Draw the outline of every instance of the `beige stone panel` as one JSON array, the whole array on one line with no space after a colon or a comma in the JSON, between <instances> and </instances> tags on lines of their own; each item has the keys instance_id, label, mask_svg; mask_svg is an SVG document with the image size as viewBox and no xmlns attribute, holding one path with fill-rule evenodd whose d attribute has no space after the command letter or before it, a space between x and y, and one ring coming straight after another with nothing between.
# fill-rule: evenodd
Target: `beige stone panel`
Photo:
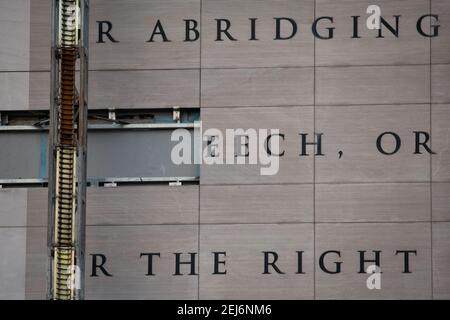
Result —
<instances>
[{"instance_id":1,"label":"beige stone panel","mask_svg":"<svg viewBox=\"0 0 450 320\"><path fill-rule=\"evenodd\" d=\"M130 226L110 227L88 227L87 232L87 254L102 253L107 257L108 270L114 277L101 276L97 277L91 277L91 256L87 257L86 299L197 299L198 280L196 275L187 275L190 270L190 266L182 266L180 271L186 275L174 276L175 268L175 261L174 252L180 252L185 253L198 251L197 226ZM140 254L147 252L161 252L160 260L156 256L153 270L156 276L146 276L148 263L146 256L140 259ZM189 255L183 254L183 260L188 259Z\"/></svg>"},{"instance_id":2,"label":"beige stone panel","mask_svg":"<svg viewBox=\"0 0 450 320\"><path fill-rule=\"evenodd\" d=\"M277 158L279 165L277 172L275 162L272 163L274 170L272 175L262 175L261 168L267 168L269 165L262 165L258 158L258 164L235 164L213 164L201 164L201 184L240 184L267 183L271 184L288 183L308 183L313 181L313 155L300 157L299 152L298 134L300 130L312 134L313 128L313 111L311 107L270 107L260 108L256 113L254 108L202 108L203 133L207 135L210 128L220 129L226 141L226 129L236 130L240 128L246 130L252 128L258 132L261 129L279 129L281 134L285 135L284 141L280 138L280 152L285 151L283 156ZM224 141L224 149L231 150L230 142ZM238 146L240 141L236 139L235 155L240 153ZM224 152L224 162L227 160ZM204 145L206 152L209 152Z\"/></svg>"},{"instance_id":3,"label":"beige stone panel","mask_svg":"<svg viewBox=\"0 0 450 320\"><path fill-rule=\"evenodd\" d=\"M198 186L184 186L180 187L158 186L138 186L134 187L106 188L92 188L88 190L87 206L88 218L88 224L92 225L131 224L168 224L197 223L199 207Z\"/></svg>"},{"instance_id":4,"label":"beige stone panel","mask_svg":"<svg viewBox=\"0 0 450 320\"><path fill-rule=\"evenodd\" d=\"M189 271L189 266L182 266L181 270L185 275L176 277L172 275L175 270L175 259L173 253L178 252L186 253L198 251L197 226L92 226L87 228L86 261L86 286L85 297L90 300L105 299L195 299L197 295L198 281L197 276L186 275ZM46 270L47 265L46 244L46 228L29 228L27 234L27 283L26 290L28 299L46 299ZM97 271L98 277L92 277L92 254L103 254L106 258L105 268L113 277L104 276L100 270ZM140 258L140 254L147 252L161 252L161 258L155 257L153 268L155 276L146 276L148 264L146 256ZM188 255L184 254L182 259L188 259Z\"/></svg>"},{"instance_id":5,"label":"beige stone panel","mask_svg":"<svg viewBox=\"0 0 450 320\"><path fill-rule=\"evenodd\" d=\"M194 19L200 24L200 0L153 0L149 1L139 0L124 1L120 0L92 0L90 27L90 69L152 69L175 68L198 68L200 59L200 40L193 42L185 42L185 24L184 19ZM105 43L98 43L99 37L99 21L108 21L112 22L111 36L119 43L112 43L105 35L104 39ZM163 42L161 36L155 35L154 42L148 42L159 19L169 42ZM104 31L108 30L104 25Z\"/></svg>"},{"instance_id":6,"label":"beige stone panel","mask_svg":"<svg viewBox=\"0 0 450 320\"><path fill-rule=\"evenodd\" d=\"M30 22L29 26L30 38L30 70L35 71L49 71L50 69L52 29L51 31L52 7L51 9L52 0L30 0Z\"/></svg>"},{"instance_id":7,"label":"beige stone panel","mask_svg":"<svg viewBox=\"0 0 450 320\"><path fill-rule=\"evenodd\" d=\"M30 15L30 0L3 0L0 4L0 71L27 71L29 67L30 29L29 31Z\"/></svg>"},{"instance_id":8,"label":"beige stone panel","mask_svg":"<svg viewBox=\"0 0 450 320\"><path fill-rule=\"evenodd\" d=\"M29 103L29 80L30 74L27 72L0 72L0 111L13 110L27 110Z\"/></svg>"},{"instance_id":9,"label":"beige stone panel","mask_svg":"<svg viewBox=\"0 0 450 320\"><path fill-rule=\"evenodd\" d=\"M26 226L27 220L27 189L4 189L0 188L0 226L17 227L22 227Z\"/></svg>"},{"instance_id":10,"label":"beige stone panel","mask_svg":"<svg viewBox=\"0 0 450 320\"><path fill-rule=\"evenodd\" d=\"M27 300L43 300L47 298L47 272L48 268L47 245L47 227L32 227L26 229L26 259L25 296Z\"/></svg>"},{"instance_id":11,"label":"beige stone panel","mask_svg":"<svg viewBox=\"0 0 450 320\"><path fill-rule=\"evenodd\" d=\"M347 222L388 221L429 221L430 217L430 183L380 183L380 184L360 183L356 184L317 184L315 188L315 213L316 221L323 222Z\"/></svg>"},{"instance_id":12,"label":"beige stone panel","mask_svg":"<svg viewBox=\"0 0 450 320\"><path fill-rule=\"evenodd\" d=\"M432 38L431 43L432 63L450 63L450 58L448 54L450 50L450 3L446 0L431 0L431 9L432 13L439 16L439 22L437 23L440 27L439 28L439 36Z\"/></svg>"},{"instance_id":13,"label":"beige stone panel","mask_svg":"<svg viewBox=\"0 0 450 320\"><path fill-rule=\"evenodd\" d=\"M25 296L25 276L26 236L26 228L18 228L0 227L0 254L1 258L0 265L0 300L22 300Z\"/></svg>"},{"instance_id":14,"label":"beige stone panel","mask_svg":"<svg viewBox=\"0 0 450 320\"><path fill-rule=\"evenodd\" d=\"M163 108L176 106L185 107L197 107L199 104L199 71L195 70L149 70L147 71L91 71L89 74L89 107L95 109L120 108Z\"/></svg>"},{"instance_id":15,"label":"beige stone panel","mask_svg":"<svg viewBox=\"0 0 450 320\"><path fill-rule=\"evenodd\" d=\"M268 68L246 69L210 69L202 70L202 88L201 97L202 107L218 107L249 106L255 107L274 106L312 105L313 101L313 83L314 79L313 68L304 67L306 68Z\"/></svg>"},{"instance_id":16,"label":"beige stone panel","mask_svg":"<svg viewBox=\"0 0 450 320\"><path fill-rule=\"evenodd\" d=\"M202 23L203 27L202 46L202 68L259 67L313 66L314 62L314 40L311 30L311 25L314 19L314 1L310 0L299 1L293 0L264 1L256 0L245 1L237 0L230 1L226 0L203 1L202 10ZM297 26L297 34L289 40L274 40L276 36L276 24L275 17L287 17L294 20ZM217 41L217 19L229 19L231 25L229 32L238 41L231 41L224 34L222 37L224 41ZM292 24L284 20L281 24L281 36L286 37L292 34ZM257 18L256 22L255 33L257 40L251 40L251 22L248 18Z\"/></svg>"},{"instance_id":17,"label":"beige stone panel","mask_svg":"<svg viewBox=\"0 0 450 320\"><path fill-rule=\"evenodd\" d=\"M329 36L327 28L335 27L334 38L327 40L316 40L316 65L322 66L339 65L390 65L413 64L427 64L430 60L430 40L417 32L416 24L421 16L429 14L429 2L421 0L383 0L375 2L368 0L349 0L341 1L337 4L335 0L317 0L316 5L316 17L326 16L333 17L333 23L327 20L321 21L318 26L318 32L325 37ZM382 16L392 27L396 26L394 15L402 15L399 19L399 38L395 37L386 27L382 26L382 34L384 38L377 38L379 30L369 30L365 24L369 15L365 13L369 6L375 4L380 7ZM360 38L353 38L353 21L352 16L360 16L358 23L358 34ZM423 31L429 33L430 19L423 19Z\"/></svg>"},{"instance_id":18,"label":"beige stone panel","mask_svg":"<svg viewBox=\"0 0 450 320\"><path fill-rule=\"evenodd\" d=\"M49 109L50 105L50 72L31 72L29 78L29 84L30 88L29 95L29 110L43 110Z\"/></svg>"},{"instance_id":19,"label":"beige stone panel","mask_svg":"<svg viewBox=\"0 0 450 320\"><path fill-rule=\"evenodd\" d=\"M432 201L433 217L433 221L450 221L450 183L447 183L432 183Z\"/></svg>"},{"instance_id":20,"label":"beige stone panel","mask_svg":"<svg viewBox=\"0 0 450 320\"><path fill-rule=\"evenodd\" d=\"M48 212L48 188L28 188L27 191L27 226L36 227L43 227L47 226Z\"/></svg>"},{"instance_id":21,"label":"beige stone panel","mask_svg":"<svg viewBox=\"0 0 450 320\"><path fill-rule=\"evenodd\" d=\"M198 222L199 203L198 190L199 186L185 186L179 187L159 186L155 185L153 186L141 186L110 188L96 188L92 187L87 189L87 201L86 216L88 225L134 225L157 224L192 224ZM35 226L45 226L47 219L47 205L48 193L46 188L34 188L28 190L28 225Z\"/></svg>"},{"instance_id":22,"label":"beige stone panel","mask_svg":"<svg viewBox=\"0 0 450 320\"><path fill-rule=\"evenodd\" d=\"M432 142L433 150L436 154L432 155L432 180L441 182L446 181L450 181L450 105L446 104L432 104Z\"/></svg>"},{"instance_id":23,"label":"beige stone panel","mask_svg":"<svg viewBox=\"0 0 450 320\"><path fill-rule=\"evenodd\" d=\"M431 299L431 244L430 223L382 223L378 224L372 223L353 223L349 224L321 224L316 226L316 295L317 299ZM381 289L369 290L366 283L369 276L367 273L359 273L360 263L360 256L358 251L366 251L365 258L374 260L375 256L374 250L381 250L380 256L381 280ZM329 250L335 250L340 251L341 257L334 253L330 253L325 256L324 267L331 271L336 271L336 262L342 262L340 274L329 274L322 271L319 266L320 255ZM410 273L404 273L404 254L395 254L397 250L416 250L418 255L410 254L409 263ZM366 268L375 262L365 263Z\"/></svg>"},{"instance_id":24,"label":"beige stone panel","mask_svg":"<svg viewBox=\"0 0 450 320\"><path fill-rule=\"evenodd\" d=\"M430 66L359 66L357 67L319 67L316 71L316 103L320 105L347 105L370 104L386 104L429 103L430 99Z\"/></svg>"},{"instance_id":25,"label":"beige stone panel","mask_svg":"<svg viewBox=\"0 0 450 320\"><path fill-rule=\"evenodd\" d=\"M432 65L432 86L431 90L432 94L432 101L435 103L450 103L450 90L448 89L450 85L450 65L445 65L441 64L439 65Z\"/></svg>"},{"instance_id":26,"label":"beige stone panel","mask_svg":"<svg viewBox=\"0 0 450 320\"><path fill-rule=\"evenodd\" d=\"M433 293L434 299L450 299L450 272L449 268L450 262L450 223L433 223Z\"/></svg>"},{"instance_id":27,"label":"beige stone panel","mask_svg":"<svg viewBox=\"0 0 450 320\"><path fill-rule=\"evenodd\" d=\"M421 147L422 154L415 154L415 136L414 131L430 132L429 105L399 105L379 106L372 106L326 107L316 107L316 132L323 133L323 152L325 156L316 156L316 181L323 182L428 182L430 178L430 155ZM383 132L394 132L402 139L399 151L392 155L382 154L377 148L377 139ZM381 139L381 147L388 153L395 151L396 144L394 136L388 134ZM344 152L339 160L339 151Z\"/></svg>"},{"instance_id":28,"label":"beige stone panel","mask_svg":"<svg viewBox=\"0 0 450 320\"><path fill-rule=\"evenodd\" d=\"M153 0L149 1L139 0L124 1L116 0L95 0L90 3L89 47L90 69L95 70L103 70L120 69L124 70L135 69L193 68L198 67L200 58L199 40L195 42L184 42L184 19L194 19L199 21L200 5L200 0ZM51 23L51 0L32 1L31 5L30 44L31 49L30 62L32 70L50 70ZM104 35L105 43L98 43L99 35L99 21L110 21L113 27L110 32L113 37L119 43L113 43ZM159 19L170 42L162 42L160 36L155 36L155 42L147 43L158 20ZM103 31L107 30L106 24Z\"/></svg>"},{"instance_id":29,"label":"beige stone panel","mask_svg":"<svg viewBox=\"0 0 450 320\"><path fill-rule=\"evenodd\" d=\"M268 223L311 222L313 219L313 184L305 184L303 185L244 185L222 186L201 186L200 212L200 219L201 223Z\"/></svg>"},{"instance_id":30,"label":"beige stone panel","mask_svg":"<svg viewBox=\"0 0 450 320\"><path fill-rule=\"evenodd\" d=\"M285 225L269 224L271 225L215 225L201 226L200 238L201 236L200 299L313 299L313 264L312 260L313 252L313 224ZM263 251L275 251L278 255L278 260L276 264L284 274L277 274L273 269L269 269L270 274L264 274L264 256ZM220 271L227 270L227 275L212 275L214 268L214 261L213 252L226 251L226 257L220 256L220 260L226 260L225 267L220 264ZM303 274L297 274L297 251L303 251Z\"/></svg>"}]
</instances>

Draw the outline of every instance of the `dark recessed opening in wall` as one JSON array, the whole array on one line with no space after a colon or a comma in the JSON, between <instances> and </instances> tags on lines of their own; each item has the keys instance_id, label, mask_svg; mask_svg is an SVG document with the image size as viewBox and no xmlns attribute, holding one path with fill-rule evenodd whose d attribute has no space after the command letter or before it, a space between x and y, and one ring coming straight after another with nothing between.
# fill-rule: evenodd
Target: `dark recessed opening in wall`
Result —
<instances>
[{"instance_id":1,"label":"dark recessed opening in wall","mask_svg":"<svg viewBox=\"0 0 450 320\"><path fill-rule=\"evenodd\" d=\"M147 185L151 184L172 185L198 184L200 168L198 164L182 165L174 164L171 160L171 151L176 142L171 141L172 132L180 128L193 132L196 121L200 121L200 110L196 108L181 108L176 107L156 109L98 109L89 111L88 150L88 186L103 187L113 187L129 185ZM42 111L2 111L0 115L0 144L2 148L0 155L0 187L47 187L48 147L48 125L49 111Z\"/></svg>"},{"instance_id":2,"label":"dark recessed opening in wall","mask_svg":"<svg viewBox=\"0 0 450 320\"><path fill-rule=\"evenodd\" d=\"M199 108L183 108L173 107L175 108L145 109L123 109L119 108L101 109L97 109L89 110L89 124L109 124L114 123L122 125L144 123L150 124L167 123L191 123L200 120L200 112ZM0 129L7 129L14 130L14 126L34 126L36 130L40 129L44 129L48 126L49 114L49 110L30 110L22 111L0 111ZM179 122L174 117L174 112L179 111ZM123 129L127 129L125 126ZM33 128L29 128L31 131Z\"/></svg>"}]
</instances>

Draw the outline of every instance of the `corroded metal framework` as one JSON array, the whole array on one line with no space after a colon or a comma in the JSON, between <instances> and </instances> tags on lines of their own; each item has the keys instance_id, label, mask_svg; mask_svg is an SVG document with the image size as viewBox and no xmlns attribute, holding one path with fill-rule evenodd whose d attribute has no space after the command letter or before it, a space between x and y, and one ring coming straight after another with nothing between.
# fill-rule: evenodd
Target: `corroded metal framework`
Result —
<instances>
[{"instance_id":1,"label":"corroded metal framework","mask_svg":"<svg viewBox=\"0 0 450 320\"><path fill-rule=\"evenodd\" d=\"M84 299L84 271L86 186L87 120L88 52L88 20L89 0L53 0L52 7L51 89L50 123L49 142L49 169L48 254L49 258L48 277L48 299L64 300Z\"/></svg>"}]
</instances>

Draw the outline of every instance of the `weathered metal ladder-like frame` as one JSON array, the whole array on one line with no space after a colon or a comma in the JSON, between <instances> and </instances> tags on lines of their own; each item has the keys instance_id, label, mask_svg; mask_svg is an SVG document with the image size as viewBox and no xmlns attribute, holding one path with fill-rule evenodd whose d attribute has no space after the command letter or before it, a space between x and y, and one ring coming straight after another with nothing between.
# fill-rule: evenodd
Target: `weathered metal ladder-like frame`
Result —
<instances>
[{"instance_id":1,"label":"weathered metal ladder-like frame","mask_svg":"<svg viewBox=\"0 0 450 320\"><path fill-rule=\"evenodd\" d=\"M88 58L88 22L89 0L52 0L52 7L51 87L50 123L49 144L49 170L48 251L49 262L48 269L48 288L47 295L48 299L65 300L84 299L85 209L86 203L87 116Z\"/></svg>"}]
</instances>

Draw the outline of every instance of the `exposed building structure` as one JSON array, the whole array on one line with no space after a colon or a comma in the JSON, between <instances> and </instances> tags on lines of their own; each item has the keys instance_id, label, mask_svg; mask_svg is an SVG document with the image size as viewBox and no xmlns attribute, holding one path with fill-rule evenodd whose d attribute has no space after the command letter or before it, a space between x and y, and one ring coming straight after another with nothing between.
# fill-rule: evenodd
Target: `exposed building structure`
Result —
<instances>
[{"instance_id":1,"label":"exposed building structure","mask_svg":"<svg viewBox=\"0 0 450 320\"><path fill-rule=\"evenodd\" d=\"M369 0L89 0L1 0L0 11L0 299L83 299L92 299L449 299L450 295L450 151L449 144L450 104L450 0L380 0L382 30L367 28ZM381 268L381 290L367 288L368 268L375 265ZM183 161L200 154L210 156L208 161ZM83 265L83 209L86 221ZM89 4L89 27L82 20ZM64 38L60 19L68 17ZM52 10L63 3L70 10ZM271 140L263 135L272 131Z\"/></svg>"},{"instance_id":2,"label":"exposed building structure","mask_svg":"<svg viewBox=\"0 0 450 320\"><path fill-rule=\"evenodd\" d=\"M51 91L49 147L49 180L48 184L49 196L48 237L49 270L48 279L48 297L52 299L84 299L85 208L86 204L87 117L88 64L88 41L89 0L54 0L52 4L52 10ZM75 71L78 62L79 72Z\"/></svg>"}]
</instances>

